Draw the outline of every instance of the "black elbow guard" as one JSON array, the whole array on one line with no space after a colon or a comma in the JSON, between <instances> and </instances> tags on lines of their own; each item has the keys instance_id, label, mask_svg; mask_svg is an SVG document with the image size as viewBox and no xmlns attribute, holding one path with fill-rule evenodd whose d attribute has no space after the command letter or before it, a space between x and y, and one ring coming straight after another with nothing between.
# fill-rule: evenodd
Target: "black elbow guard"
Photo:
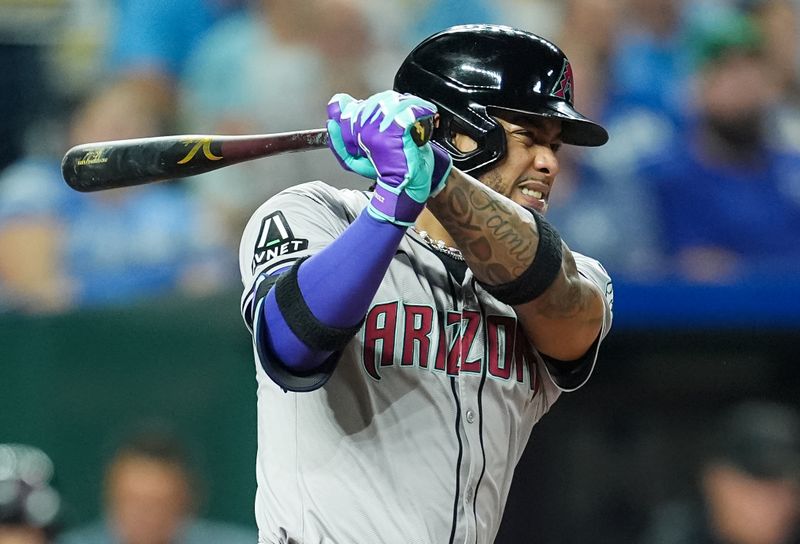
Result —
<instances>
[{"instance_id":1,"label":"black elbow guard","mask_svg":"<svg viewBox=\"0 0 800 544\"><path fill-rule=\"evenodd\" d=\"M335 327L327 325L321 322L314 316L303 297L298 282L298 269L305 258L297 261L286 273L282 274L274 285L276 302L286 323L297 338L313 350L338 352L342 350L355 335L361 327L363 320L353 327Z\"/></svg>"},{"instance_id":2,"label":"black elbow guard","mask_svg":"<svg viewBox=\"0 0 800 544\"><path fill-rule=\"evenodd\" d=\"M532 209L528 209L532 214L536 223L539 235L539 241L532 264L517 278L507 283L496 285L489 285L479 282L485 290L498 300L512 306L527 303L537 298L554 282L560 271L563 257L562 242L559 234L544 218L541 214Z\"/></svg>"}]
</instances>

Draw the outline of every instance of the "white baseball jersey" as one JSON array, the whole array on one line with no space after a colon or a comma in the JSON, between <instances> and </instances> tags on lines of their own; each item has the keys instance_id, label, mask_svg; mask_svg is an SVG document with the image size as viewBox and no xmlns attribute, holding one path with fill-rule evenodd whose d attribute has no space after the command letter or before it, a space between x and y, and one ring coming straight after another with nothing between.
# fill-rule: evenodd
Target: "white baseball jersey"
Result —
<instances>
[{"instance_id":1,"label":"white baseball jersey","mask_svg":"<svg viewBox=\"0 0 800 544\"><path fill-rule=\"evenodd\" d=\"M413 229L408 229L374 298L361 328L344 350L327 383L312 392L285 391L267 376L256 353L258 416L257 492L255 510L261 543L491 543L498 531L514 470L536 422L548 411L562 391L576 389L589 378L600 342L611 326L612 287L607 273L597 261L575 253L579 271L607 296L602 332L571 384L558 386L542 358L525 338L512 308L489 296L467 269L461 281L447 270L442 259ZM332 188L319 181L288 188L259 207L245 229L240 250L240 264L244 287L242 310L249 327L254 285L260 273L283 269L299 258L318 252L342 233L367 205L370 193ZM336 276L330 277L330 290L336 290Z\"/></svg>"}]
</instances>

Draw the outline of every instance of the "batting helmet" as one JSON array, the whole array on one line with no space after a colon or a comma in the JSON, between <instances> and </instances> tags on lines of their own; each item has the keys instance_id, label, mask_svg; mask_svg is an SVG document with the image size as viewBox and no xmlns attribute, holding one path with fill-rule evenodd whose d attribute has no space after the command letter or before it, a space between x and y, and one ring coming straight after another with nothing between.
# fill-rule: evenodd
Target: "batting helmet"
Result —
<instances>
[{"instance_id":1,"label":"batting helmet","mask_svg":"<svg viewBox=\"0 0 800 544\"><path fill-rule=\"evenodd\" d=\"M447 149L457 167L467 172L488 166L502 158L507 150L504 129L490 114L513 113L559 119L562 123L561 139L564 143L583 146L602 146L608 139L607 131L575 110L573 104L574 84L571 66L563 52L552 43L532 33L504 26L480 24L455 26L433 35L416 46L403 62L395 77L394 86L395 91L417 95L436 104L440 115L439 125L432 138ZM452 136L456 133L463 133L477 142L478 146L474 151L462 152L453 145Z\"/></svg>"}]
</instances>

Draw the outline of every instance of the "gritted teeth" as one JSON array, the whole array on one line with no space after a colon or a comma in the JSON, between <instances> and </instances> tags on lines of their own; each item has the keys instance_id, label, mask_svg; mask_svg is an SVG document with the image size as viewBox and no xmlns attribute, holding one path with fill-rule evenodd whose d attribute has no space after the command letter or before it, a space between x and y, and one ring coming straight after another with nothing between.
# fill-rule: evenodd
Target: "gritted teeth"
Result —
<instances>
[{"instance_id":1,"label":"gritted teeth","mask_svg":"<svg viewBox=\"0 0 800 544\"><path fill-rule=\"evenodd\" d=\"M523 195L534 198L538 199L542 199L543 195L542 192L538 191L532 190L526 187L521 187L520 189Z\"/></svg>"}]
</instances>

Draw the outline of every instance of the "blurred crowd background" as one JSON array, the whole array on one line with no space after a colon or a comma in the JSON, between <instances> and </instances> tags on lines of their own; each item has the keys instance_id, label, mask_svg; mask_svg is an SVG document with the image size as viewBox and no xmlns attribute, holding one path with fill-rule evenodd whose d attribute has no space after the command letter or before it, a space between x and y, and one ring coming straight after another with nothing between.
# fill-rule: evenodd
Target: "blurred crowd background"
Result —
<instances>
[{"instance_id":1,"label":"blurred crowd background","mask_svg":"<svg viewBox=\"0 0 800 544\"><path fill-rule=\"evenodd\" d=\"M796 281L800 262L800 114L800 34L795 0L499 0L406 0L386 3L357 0L174 0L3 0L0 4L0 58L3 131L0 164L0 303L5 311L40 313L129 302L173 292L204 294L236 284L235 254L243 224L260 203L283 187L320 178L339 186L363 187L363 182L342 171L324 150L252 162L183 181L101 194L81 195L67 190L57 167L65 149L79 143L179 133L241 134L285 131L323 127L327 99L337 91L363 97L391 86L394 71L414 44L437 29L459 22L498 22L530 29L560 44L572 61L576 78L576 104L610 128L611 143L599 149L565 148L562 169L551 207L553 221L576 250L598 257L617 280L644 283L728 284Z\"/></svg>"},{"instance_id":2,"label":"blurred crowd background","mask_svg":"<svg viewBox=\"0 0 800 544\"><path fill-rule=\"evenodd\" d=\"M364 188L364 181L342 171L326 149L254 161L189 179L98 193L76 194L61 179L60 160L67 148L80 143L171 134L249 134L323 127L328 97L342 91L362 98L389 87L400 61L421 38L454 23L497 22L533 31L558 43L573 63L576 107L609 128L610 143L598 149L562 147L561 168L548 215L573 249L600 259L615 281L615 326L592 383L560 404L538 427L518 473L500 539L510 542L600 542L772 544L789 543L800 512L797 410L800 398L796 345L800 337L800 3L796 0L120 0L0 0L0 444L0 514L0 544L5 504L16 521L30 486L4 493L3 483L24 481L2 463L15 455L49 459L61 504L41 527L59 526L79 542L158 543L146 536L109 536L123 525L113 506L114 455L109 444L148 416L170 421L205 460L196 467L209 484L203 494L178 481L178 510L170 520L132 523L180 533L188 543L195 523L230 523L238 526L199 529L252 531L255 399L248 339L237 313L240 282L236 265L240 232L251 214L267 197L292 184L319 178L339 187ZM129 457L143 449L144 470L166 457L164 482L187 473L169 434L127 444ZM715 421L737 405L741 440L734 445L715 439ZM748 498L725 500L727 490ZM131 505L134 520L147 517Z\"/></svg>"}]
</instances>

